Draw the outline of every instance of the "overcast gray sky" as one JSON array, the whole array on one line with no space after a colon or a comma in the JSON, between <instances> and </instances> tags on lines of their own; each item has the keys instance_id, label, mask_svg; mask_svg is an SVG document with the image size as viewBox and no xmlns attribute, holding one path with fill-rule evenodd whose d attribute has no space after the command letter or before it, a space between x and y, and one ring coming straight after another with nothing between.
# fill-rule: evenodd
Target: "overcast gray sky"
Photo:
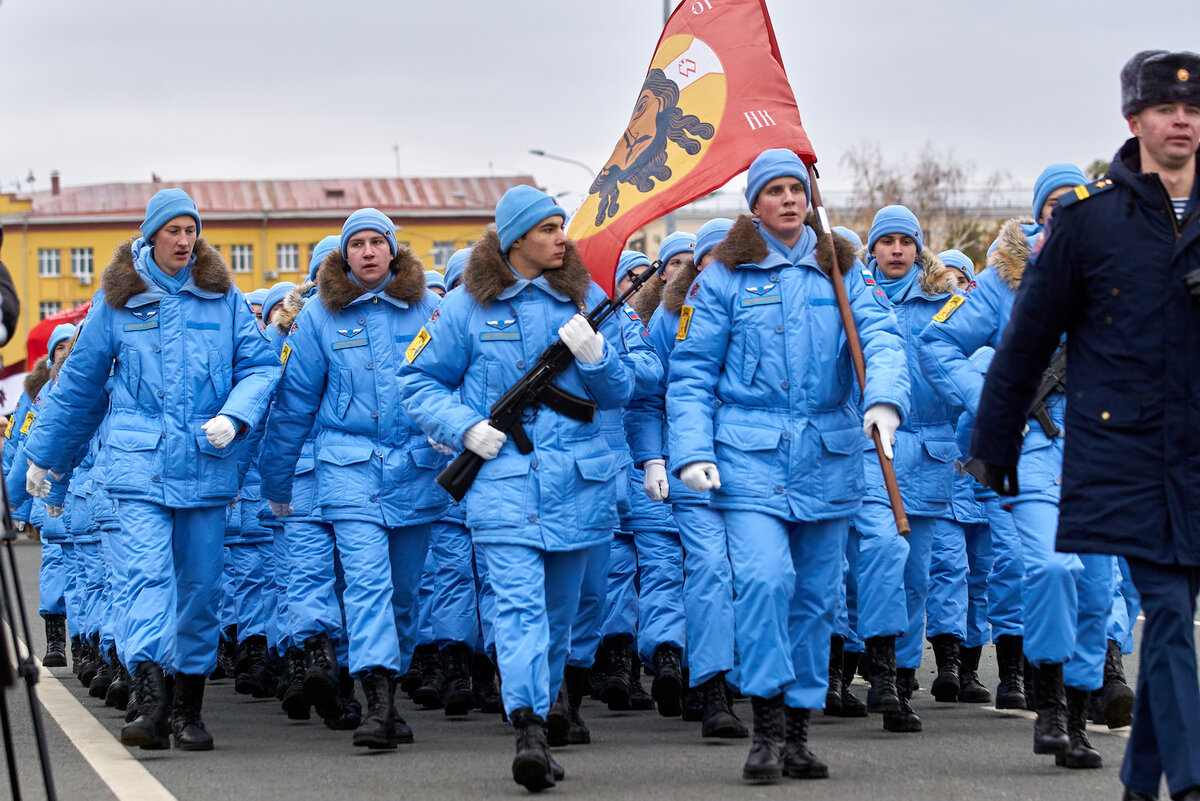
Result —
<instances>
[{"instance_id":1,"label":"overcast gray sky","mask_svg":"<svg viewBox=\"0 0 1200 801\"><path fill-rule=\"evenodd\" d=\"M167 0L2 0L0 7L0 185L7 192L32 169L41 189L56 168L66 185L146 179L155 171L167 181L189 179L389 176L396 174L396 144L403 175L532 174L552 191L584 192L590 179L580 168L529 155L535 147L601 167L624 128L662 26L662 0L202 0L184 3ZM1106 160L1129 133L1119 112L1119 69L1135 51L1151 48L1200 50L1200 4L1196 0L936 2L932 0L767 0L784 60L827 189L849 188L849 177L839 158L853 144L874 139L891 160L914 156L926 141L953 152L980 180L1000 169L1026 187L1049 162Z\"/></svg>"}]
</instances>

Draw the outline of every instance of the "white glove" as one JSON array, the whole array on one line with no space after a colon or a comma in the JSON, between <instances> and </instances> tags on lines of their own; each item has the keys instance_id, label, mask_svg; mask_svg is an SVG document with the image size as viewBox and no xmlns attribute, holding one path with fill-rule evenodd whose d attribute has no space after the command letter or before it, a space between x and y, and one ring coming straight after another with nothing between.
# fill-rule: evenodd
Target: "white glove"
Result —
<instances>
[{"instance_id":1,"label":"white glove","mask_svg":"<svg viewBox=\"0 0 1200 801\"><path fill-rule=\"evenodd\" d=\"M23 532L26 527L26 521L20 520L14 520L14 526L15 530L19 532Z\"/></svg>"},{"instance_id":2,"label":"white glove","mask_svg":"<svg viewBox=\"0 0 1200 801\"><path fill-rule=\"evenodd\" d=\"M449 446L436 440L431 437L427 437L429 444L433 447L435 451L442 455L451 456L455 455L456 451Z\"/></svg>"},{"instance_id":3,"label":"white glove","mask_svg":"<svg viewBox=\"0 0 1200 801\"><path fill-rule=\"evenodd\" d=\"M275 517L280 518L291 516L294 511L290 503L279 503L274 501L268 500L268 503L270 510Z\"/></svg>"},{"instance_id":4,"label":"white glove","mask_svg":"<svg viewBox=\"0 0 1200 801\"><path fill-rule=\"evenodd\" d=\"M669 494L669 485L668 478L665 468L665 461L661 459L651 459L644 462L644 471L643 488L648 498L653 501L660 502L666 500Z\"/></svg>"},{"instance_id":5,"label":"white glove","mask_svg":"<svg viewBox=\"0 0 1200 801\"><path fill-rule=\"evenodd\" d=\"M603 357L604 347L604 337L594 329L583 315L577 314L558 330L560 338L579 362L588 365L594 365L599 363Z\"/></svg>"},{"instance_id":6,"label":"white glove","mask_svg":"<svg viewBox=\"0 0 1200 801\"><path fill-rule=\"evenodd\" d=\"M463 434L463 443L465 448L488 460L494 459L507 439L506 435L501 431L493 427L488 420L482 420L475 424Z\"/></svg>"},{"instance_id":7,"label":"white glove","mask_svg":"<svg viewBox=\"0 0 1200 801\"><path fill-rule=\"evenodd\" d=\"M875 403L865 411L863 423L863 430L866 437L871 440L874 429L879 431L883 454L889 459L894 459L892 446L895 440L895 433L900 423L898 411L893 405L885 403Z\"/></svg>"},{"instance_id":8,"label":"white glove","mask_svg":"<svg viewBox=\"0 0 1200 801\"><path fill-rule=\"evenodd\" d=\"M46 504L47 515L51 518L56 518L60 517L63 511L63 507L49 504Z\"/></svg>"},{"instance_id":9,"label":"white glove","mask_svg":"<svg viewBox=\"0 0 1200 801\"><path fill-rule=\"evenodd\" d=\"M702 492L712 489L720 489L721 485L720 475L717 466L711 462L702 461L690 463L681 469L680 476L683 482L693 491Z\"/></svg>"},{"instance_id":10,"label":"white glove","mask_svg":"<svg viewBox=\"0 0 1200 801\"><path fill-rule=\"evenodd\" d=\"M26 476L26 490L32 497L43 498L49 493L50 485L46 478L48 469L34 464L31 460L27 460L28 464L28 468Z\"/></svg>"},{"instance_id":11,"label":"white glove","mask_svg":"<svg viewBox=\"0 0 1200 801\"><path fill-rule=\"evenodd\" d=\"M231 420L226 415L216 415L200 427L205 431L208 441L216 448L223 449L233 440L236 434L236 428Z\"/></svg>"}]
</instances>

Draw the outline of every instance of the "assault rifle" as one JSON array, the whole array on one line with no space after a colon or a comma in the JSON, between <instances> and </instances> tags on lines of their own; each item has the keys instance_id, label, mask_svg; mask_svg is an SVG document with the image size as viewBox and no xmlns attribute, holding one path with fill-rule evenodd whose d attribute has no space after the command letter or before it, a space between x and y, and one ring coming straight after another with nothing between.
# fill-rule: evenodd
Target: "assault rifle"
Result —
<instances>
[{"instance_id":1,"label":"assault rifle","mask_svg":"<svg viewBox=\"0 0 1200 801\"><path fill-rule=\"evenodd\" d=\"M596 407L595 401L574 395L553 384L553 379L573 362L574 356L562 340L557 338L539 357L533 367L500 397L490 408L488 420L493 427L511 436L519 452L525 455L533 451L533 445L524 429L523 420L526 411L541 405L573 419L591 423ZM471 450L465 450L437 476L437 482L457 501L461 501L475 479L485 460ZM631 282L630 286L615 299L606 298L587 314L586 318L594 329L619 309L656 272L650 268L639 273L629 270L625 275Z\"/></svg>"},{"instance_id":2,"label":"assault rifle","mask_svg":"<svg viewBox=\"0 0 1200 801\"><path fill-rule=\"evenodd\" d=\"M1053 438L1060 435L1061 431L1050 416L1047 407L1047 400L1054 392L1065 392L1066 384L1066 347L1061 347L1054 355L1043 374L1042 380L1031 404L1028 415L1036 420L1048 438Z\"/></svg>"}]
</instances>

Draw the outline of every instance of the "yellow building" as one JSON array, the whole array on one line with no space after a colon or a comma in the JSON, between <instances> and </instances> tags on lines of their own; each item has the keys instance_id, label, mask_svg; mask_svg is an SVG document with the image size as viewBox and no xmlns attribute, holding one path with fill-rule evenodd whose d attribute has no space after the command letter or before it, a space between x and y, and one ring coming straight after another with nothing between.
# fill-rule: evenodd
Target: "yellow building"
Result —
<instances>
[{"instance_id":1,"label":"yellow building","mask_svg":"<svg viewBox=\"0 0 1200 801\"><path fill-rule=\"evenodd\" d=\"M64 187L54 173L50 189L26 194L0 194L0 223L4 228L2 257L12 276L22 303L21 325L1 353L5 366L25 359L25 339L30 328L48 315L89 301L99 287L99 278L118 244L137 233L148 199L161 188L180 187L196 201L203 220L203 236L218 249L232 269L238 286L245 292L281 281L299 282L306 277L312 248L326 235L339 233L343 221L355 208L376 207L397 223L397 240L409 244L429 268L442 269L452 252L475 241L494 220L494 206L510 186L535 183L531 176L210 181L123 183Z\"/></svg>"}]
</instances>

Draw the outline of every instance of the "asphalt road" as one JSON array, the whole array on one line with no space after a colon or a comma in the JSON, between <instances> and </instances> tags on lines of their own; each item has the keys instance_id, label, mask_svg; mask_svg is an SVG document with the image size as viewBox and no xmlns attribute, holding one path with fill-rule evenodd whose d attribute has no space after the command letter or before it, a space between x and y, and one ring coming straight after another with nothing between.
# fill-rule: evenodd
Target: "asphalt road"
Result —
<instances>
[{"instance_id":1,"label":"asphalt road","mask_svg":"<svg viewBox=\"0 0 1200 801\"><path fill-rule=\"evenodd\" d=\"M590 745L556 749L555 755L568 777L548 793L555 797L606 800L771 798L940 800L947 799L1015 799L1056 801L1118 799L1122 793L1118 773L1128 730L1092 730L1092 741L1106 762L1100 770L1072 771L1055 767L1053 758L1032 754L1032 713L1001 712L989 707L936 703L926 691L934 673L928 648L914 705L926 729L917 735L884 733L880 718L850 719L815 717L810 737L813 748L830 766L831 779L749 787L739 779L749 741L703 741L698 725L660 717L654 712L614 713L589 699L582 710L594 738ZM37 690L64 720L43 714L59 799L143 799L151 797L143 784L125 782L127 774L155 780L167 791L158 798L197 801L220 799L329 799L333 801L387 797L428 799L517 798L528 794L510 779L513 731L497 717L475 713L456 719L403 702L399 710L416 732L416 743L392 752L371 753L351 746L349 733L329 731L318 721L288 722L277 702L235 695L230 680L208 683L204 718L217 743L213 753L147 752L113 747L123 715L90 697L67 668L56 668ZM44 798L24 688L6 692L24 798ZM39 552L34 542L15 546L27 607L36 615L36 575ZM987 648L980 675L989 687L996 683L994 654ZM45 648L41 620L34 618L34 648L39 657ZM1136 657L1125 657L1130 684L1136 679ZM72 696L83 706L74 715L61 711ZM737 714L749 720L749 704L738 701ZM81 755L80 747L92 754L96 769ZM110 777L114 787L106 786L96 770ZM857 695L865 697L865 686L856 682Z\"/></svg>"}]
</instances>

